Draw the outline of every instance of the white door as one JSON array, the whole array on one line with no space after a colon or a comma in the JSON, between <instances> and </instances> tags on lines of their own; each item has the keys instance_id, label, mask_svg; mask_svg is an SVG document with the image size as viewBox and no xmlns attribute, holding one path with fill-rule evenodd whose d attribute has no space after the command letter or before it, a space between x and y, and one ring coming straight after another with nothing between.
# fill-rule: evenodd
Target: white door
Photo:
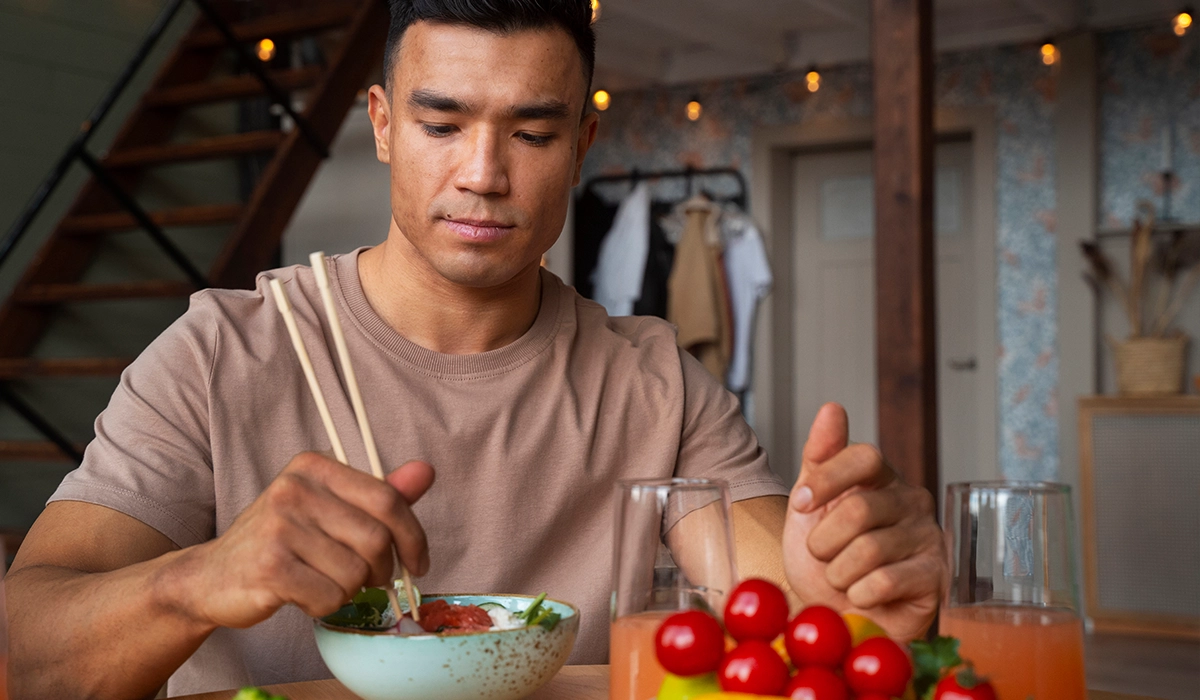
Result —
<instances>
[{"instance_id":1,"label":"white door","mask_svg":"<svg viewBox=\"0 0 1200 700\"><path fill-rule=\"evenodd\" d=\"M798 155L794 158L793 229L793 314L795 430L798 450L819 407L826 401L840 401L849 411L852 441L877 443L877 369L875 357L874 195L870 149L861 149ZM995 464L980 464L976 442L980 428L976 409L977 383L983 372L995 372L994 366L983 366L992 353L981 353L975 340L976 289L971 142L962 140L937 146L935 177L935 218L937 263L939 424L942 483L993 477Z\"/></svg>"}]
</instances>

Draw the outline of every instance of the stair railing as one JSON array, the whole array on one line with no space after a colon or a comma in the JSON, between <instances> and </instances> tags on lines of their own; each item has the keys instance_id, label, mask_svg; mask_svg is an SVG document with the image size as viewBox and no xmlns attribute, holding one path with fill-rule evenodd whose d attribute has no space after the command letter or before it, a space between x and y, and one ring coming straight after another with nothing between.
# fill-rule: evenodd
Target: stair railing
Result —
<instances>
[{"instance_id":1,"label":"stair railing","mask_svg":"<svg viewBox=\"0 0 1200 700\"><path fill-rule=\"evenodd\" d=\"M90 138L108 115L187 0L169 0L154 20L132 58L82 124L62 155L42 181L25 207L0 241L0 269L7 262L73 164L78 160L88 169L94 178L139 225L199 290L211 286L206 277L166 235L161 228L135 199L87 148ZM304 137L323 159L329 156L328 145L321 140L306 118L293 108L291 100L238 38L230 26L208 0L192 0L234 51L241 66L259 80L272 100L284 110ZM1 380L0 399L58 448L68 458L78 464L83 457L76 445Z\"/></svg>"}]
</instances>

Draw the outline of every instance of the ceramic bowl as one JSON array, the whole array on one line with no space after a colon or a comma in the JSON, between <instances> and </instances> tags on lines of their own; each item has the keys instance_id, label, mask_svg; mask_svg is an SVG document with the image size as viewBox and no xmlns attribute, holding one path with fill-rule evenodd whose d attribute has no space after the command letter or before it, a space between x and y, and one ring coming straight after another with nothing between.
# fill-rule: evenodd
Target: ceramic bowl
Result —
<instances>
[{"instance_id":1,"label":"ceramic bowl","mask_svg":"<svg viewBox=\"0 0 1200 700\"><path fill-rule=\"evenodd\" d=\"M525 697L552 679L569 658L579 627L580 612L569 604L547 599L544 603L563 616L552 631L536 626L512 630L477 632L452 635L426 635L400 636L386 632L366 631L330 625L320 620L315 621L315 639L321 656L333 675L352 692L367 700L517 700ZM531 595L424 595L425 603L439 597L452 604L467 605L495 601L516 612L524 609L534 601Z\"/></svg>"}]
</instances>

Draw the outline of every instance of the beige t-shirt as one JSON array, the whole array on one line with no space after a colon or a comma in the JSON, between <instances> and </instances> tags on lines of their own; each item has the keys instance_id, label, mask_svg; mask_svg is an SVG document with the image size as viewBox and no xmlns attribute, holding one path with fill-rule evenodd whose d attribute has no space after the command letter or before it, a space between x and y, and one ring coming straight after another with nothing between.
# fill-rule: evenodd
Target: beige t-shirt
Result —
<instances>
[{"instance_id":1,"label":"beige t-shirt","mask_svg":"<svg viewBox=\"0 0 1200 700\"><path fill-rule=\"evenodd\" d=\"M359 283L356 252L335 258L330 267L333 290L380 453L387 466L419 458L436 466L437 482L414 508L430 539L431 571L419 584L424 592L540 593L572 602L582 610L582 625L571 663L604 663L607 657L614 482L620 478L715 477L728 480L734 500L787 493L731 396L694 359L676 348L674 327L656 318L613 318L548 272L543 272L541 306L534 324L518 341L498 350L472 355L442 355L405 340L373 311ZM182 548L222 535L298 452L331 448L267 285L268 275L283 280L350 463L366 471L368 462L349 400L341 384L312 269L298 266L259 275L255 291L207 290L193 295L190 308L125 371L108 407L96 421L96 439L88 446L82 466L68 475L50 501L79 500L117 509L157 529ZM315 648L310 619L291 605L250 630L218 629L171 678L170 694L330 677Z\"/></svg>"}]
</instances>

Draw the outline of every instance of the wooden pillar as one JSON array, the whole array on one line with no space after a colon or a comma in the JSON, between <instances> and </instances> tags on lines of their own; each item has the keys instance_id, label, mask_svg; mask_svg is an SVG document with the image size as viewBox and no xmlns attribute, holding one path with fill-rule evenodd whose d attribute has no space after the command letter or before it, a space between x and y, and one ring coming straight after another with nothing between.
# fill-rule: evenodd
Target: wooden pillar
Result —
<instances>
[{"instance_id":1,"label":"wooden pillar","mask_svg":"<svg viewBox=\"0 0 1200 700\"><path fill-rule=\"evenodd\" d=\"M880 448L889 463L911 484L922 484L938 495L938 439L937 424L935 262L933 247L932 0L872 0L871 36L874 92L874 166L876 229L876 290L879 429Z\"/></svg>"}]
</instances>

